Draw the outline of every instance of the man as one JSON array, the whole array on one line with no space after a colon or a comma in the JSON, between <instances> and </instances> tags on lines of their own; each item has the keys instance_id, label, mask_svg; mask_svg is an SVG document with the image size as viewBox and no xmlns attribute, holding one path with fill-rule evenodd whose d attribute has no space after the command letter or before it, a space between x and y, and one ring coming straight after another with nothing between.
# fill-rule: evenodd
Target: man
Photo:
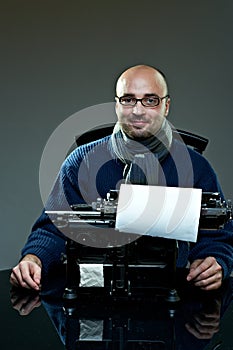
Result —
<instances>
[{"instance_id":1,"label":"man","mask_svg":"<svg viewBox=\"0 0 233 350\"><path fill-rule=\"evenodd\" d=\"M65 160L53 190L48 201L47 208L57 210L66 208L73 204L84 202L90 203L96 199L98 195L105 198L108 191L117 187L122 180L132 183L202 188L203 191L218 192L222 193L215 174L208 162L200 155L192 150L188 150L189 157L185 156L187 150L182 143L173 140L172 131L166 117L169 113L170 101L167 84L164 75L158 70L150 66L140 65L129 68L119 78L116 85L116 112L118 120L112 135L87 145L79 147ZM186 255L181 250L180 265L185 266L189 260L191 264L187 280L205 290L212 290L220 287L224 278L228 278L233 266L232 221L226 225L224 230L213 231L209 230L199 232L198 241ZM39 290L42 274L55 267L60 260L60 255L65 249L65 237L51 222L48 216L44 212L35 224L25 246L22 251L22 258L18 265L12 269L10 280L13 285ZM143 154L143 157L137 157L137 153ZM146 148L150 152L142 152ZM155 157L158 161L153 164ZM176 169L180 159L180 166Z\"/></svg>"}]
</instances>

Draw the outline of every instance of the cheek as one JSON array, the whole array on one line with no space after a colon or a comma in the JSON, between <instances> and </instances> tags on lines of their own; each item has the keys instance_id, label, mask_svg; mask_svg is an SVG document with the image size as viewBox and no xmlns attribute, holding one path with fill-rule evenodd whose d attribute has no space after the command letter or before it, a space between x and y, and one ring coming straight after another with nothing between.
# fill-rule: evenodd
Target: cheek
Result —
<instances>
[{"instance_id":1,"label":"cheek","mask_svg":"<svg viewBox=\"0 0 233 350\"><path fill-rule=\"evenodd\" d=\"M120 108L116 108L116 113L119 121L121 121L127 119L127 117L129 113L127 113L127 110L123 110L123 109L119 107Z\"/></svg>"},{"instance_id":2,"label":"cheek","mask_svg":"<svg viewBox=\"0 0 233 350\"><path fill-rule=\"evenodd\" d=\"M122 113L121 107L117 104L116 105L115 109L116 113L116 114L119 120L121 119Z\"/></svg>"},{"instance_id":3,"label":"cheek","mask_svg":"<svg viewBox=\"0 0 233 350\"><path fill-rule=\"evenodd\" d=\"M158 108L160 109L155 110L153 114L151 114L152 119L156 121L157 120L163 120L166 116L166 110L165 106L162 108Z\"/></svg>"},{"instance_id":4,"label":"cheek","mask_svg":"<svg viewBox=\"0 0 233 350\"><path fill-rule=\"evenodd\" d=\"M152 126L153 124L156 128L156 129L161 127L162 124L165 117L164 114L161 113L151 116Z\"/></svg>"}]
</instances>

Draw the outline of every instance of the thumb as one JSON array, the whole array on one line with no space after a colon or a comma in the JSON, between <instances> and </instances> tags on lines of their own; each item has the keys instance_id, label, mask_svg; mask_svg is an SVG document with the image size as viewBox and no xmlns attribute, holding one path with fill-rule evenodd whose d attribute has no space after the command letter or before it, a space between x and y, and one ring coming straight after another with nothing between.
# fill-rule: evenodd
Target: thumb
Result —
<instances>
[{"instance_id":1,"label":"thumb","mask_svg":"<svg viewBox=\"0 0 233 350\"><path fill-rule=\"evenodd\" d=\"M33 278L35 282L39 287L41 280L41 270L38 271L38 270L34 272Z\"/></svg>"}]
</instances>

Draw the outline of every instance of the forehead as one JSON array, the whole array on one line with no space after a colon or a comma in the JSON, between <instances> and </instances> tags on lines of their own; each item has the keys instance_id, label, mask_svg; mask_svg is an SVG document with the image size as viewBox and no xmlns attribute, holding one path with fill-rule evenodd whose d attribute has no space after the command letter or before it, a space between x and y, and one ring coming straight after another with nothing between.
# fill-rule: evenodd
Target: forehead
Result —
<instances>
[{"instance_id":1,"label":"forehead","mask_svg":"<svg viewBox=\"0 0 233 350\"><path fill-rule=\"evenodd\" d=\"M166 85L163 78L157 71L147 70L141 70L137 71L133 71L127 72L120 77L117 83L116 90L118 96L121 96L125 94L139 95L154 94L161 96L165 93L166 89Z\"/></svg>"}]
</instances>

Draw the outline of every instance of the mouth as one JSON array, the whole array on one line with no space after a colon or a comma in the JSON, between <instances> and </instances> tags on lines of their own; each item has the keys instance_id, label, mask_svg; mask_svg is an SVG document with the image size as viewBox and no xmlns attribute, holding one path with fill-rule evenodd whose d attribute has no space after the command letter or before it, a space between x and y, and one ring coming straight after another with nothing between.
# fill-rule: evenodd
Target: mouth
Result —
<instances>
[{"instance_id":1,"label":"mouth","mask_svg":"<svg viewBox=\"0 0 233 350\"><path fill-rule=\"evenodd\" d=\"M144 120L133 120L129 123L134 127L141 128L148 124L149 123Z\"/></svg>"}]
</instances>

